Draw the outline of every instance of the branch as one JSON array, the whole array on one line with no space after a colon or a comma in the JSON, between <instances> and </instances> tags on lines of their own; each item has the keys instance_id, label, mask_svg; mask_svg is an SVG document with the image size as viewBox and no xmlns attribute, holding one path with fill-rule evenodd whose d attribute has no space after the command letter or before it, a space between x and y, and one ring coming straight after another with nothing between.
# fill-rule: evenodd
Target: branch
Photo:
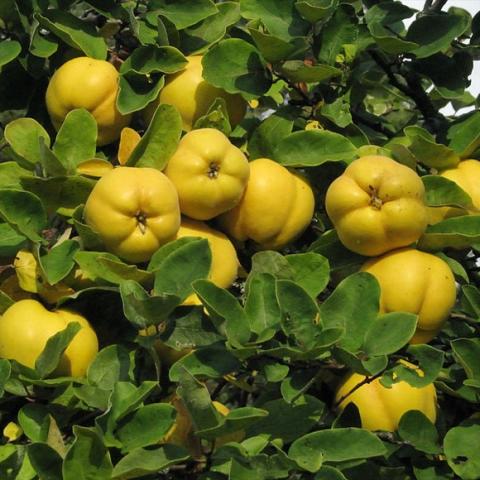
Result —
<instances>
[{"instance_id":1,"label":"branch","mask_svg":"<svg viewBox=\"0 0 480 480\"><path fill-rule=\"evenodd\" d=\"M436 0L433 4L431 8L432 11L437 11L437 12L441 11L443 7L444 7L448 0Z\"/></svg>"},{"instance_id":2,"label":"branch","mask_svg":"<svg viewBox=\"0 0 480 480\"><path fill-rule=\"evenodd\" d=\"M409 97L413 100L425 119L426 125L429 130L436 132L440 126L447 123L446 118L435 108L427 94L424 90L418 77L412 72L407 72L406 75L402 75L406 83L403 83L399 80L391 69L390 66L378 52L370 51L371 56L377 64L386 74L391 84L399 90L405 95Z\"/></svg>"}]
</instances>

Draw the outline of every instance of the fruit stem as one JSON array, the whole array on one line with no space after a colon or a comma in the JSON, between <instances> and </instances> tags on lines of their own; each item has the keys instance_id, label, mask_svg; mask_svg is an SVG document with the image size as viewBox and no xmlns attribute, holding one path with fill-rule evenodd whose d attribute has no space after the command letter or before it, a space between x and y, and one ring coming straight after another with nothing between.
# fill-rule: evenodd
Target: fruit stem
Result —
<instances>
[{"instance_id":1,"label":"fruit stem","mask_svg":"<svg viewBox=\"0 0 480 480\"><path fill-rule=\"evenodd\" d=\"M377 189L375 188L371 185L369 185L370 195L370 200L369 204L374 208L378 210L380 210L383 204L382 200L379 198Z\"/></svg>"},{"instance_id":2,"label":"fruit stem","mask_svg":"<svg viewBox=\"0 0 480 480\"><path fill-rule=\"evenodd\" d=\"M220 168L218 164L214 162L211 162L209 166L209 171L208 169L207 175L210 179L214 179L218 178Z\"/></svg>"},{"instance_id":3,"label":"fruit stem","mask_svg":"<svg viewBox=\"0 0 480 480\"><path fill-rule=\"evenodd\" d=\"M142 234L145 234L146 232L146 224L147 218L143 212L142 211L138 211L135 216L137 220L138 224L138 226Z\"/></svg>"}]
</instances>

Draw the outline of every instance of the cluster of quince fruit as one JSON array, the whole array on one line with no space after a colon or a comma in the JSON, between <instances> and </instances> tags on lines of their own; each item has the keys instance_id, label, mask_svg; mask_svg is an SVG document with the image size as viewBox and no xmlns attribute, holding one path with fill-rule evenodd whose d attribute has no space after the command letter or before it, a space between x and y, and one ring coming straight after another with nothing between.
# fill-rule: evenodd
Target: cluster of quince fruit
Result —
<instances>
[{"instance_id":1,"label":"cluster of quince fruit","mask_svg":"<svg viewBox=\"0 0 480 480\"><path fill-rule=\"evenodd\" d=\"M350 164L342 175L332 182L327 191L325 204L327 212L343 245L353 252L372 258L365 262L360 270L373 274L380 286L380 313L402 311L416 314L418 318L417 329L409 343L426 343L433 339L444 325L456 300L456 286L454 276L448 264L442 259L432 254L415 249L411 245L418 241L428 225L429 210L424 200L424 185L419 175L413 170L385 156L371 155L358 158ZM432 422L436 420L436 392L432 384L422 388L415 388L403 381L397 382L390 388L383 387L378 378L373 381L359 374L349 374L337 391L336 400L342 410L350 401L358 407L363 427L375 430L396 430L402 414L411 409L421 410Z\"/></svg>"},{"instance_id":2,"label":"cluster of quince fruit","mask_svg":"<svg viewBox=\"0 0 480 480\"><path fill-rule=\"evenodd\" d=\"M229 288L237 277L240 264L234 243L254 241L259 249L280 249L300 236L310 223L314 212L314 193L307 180L298 173L266 158L251 161L220 131L212 128L192 129L196 120L206 113L212 102L219 97L225 100L232 125L238 124L245 114L246 103L241 96L229 94L206 83L202 76L201 56L192 56L184 70L169 76L157 99L142 112L146 121L150 120L158 104L173 104L181 114L185 134L163 172L155 168L118 166L103 173L87 199L84 210L84 220L101 238L106 250L129 263L146 263L162 245L185 236L207 238L213 259L208 280L223 288ZM29 250L21 250L15 259L17 300L0 318L0 357L13 359L32 369L50 337L76 320L82 327L67 348L54 375L84 376L98 349L98 341L94 330L84 317L68 309L48 310L33 296L38 295L47 303L54 303L61 295L73 292L70 287L76 278L67 280L63 291L44 282L35 256ZM117 110L118 72L111 63L86 57L76 57L62 65L51 78L46 94L46 104L54 127L58 130L69 112L76 108L85 108L94 116L98 127L97 145L102 146L118 140L126 131L132 116L122 114ZM192 434L192 425L179 399L175 398L171 403L177 407L177 422L164 440L187 445ZM158 340L155 345L163 364L170 365L188 351L174 351ZM190 295L185 304L201 304L196 295ZM214 407L225 416L229 409L217 402ZM140 139L139 134L131 134L130 141L136 144ZM17 332L20 323L25 327L22 336ZM153 333L147 330L139 333L147 335ZM217 444L229 440L222 437ZM209 225L207 220L221 230Z\"/></svg>"}]
</instances>

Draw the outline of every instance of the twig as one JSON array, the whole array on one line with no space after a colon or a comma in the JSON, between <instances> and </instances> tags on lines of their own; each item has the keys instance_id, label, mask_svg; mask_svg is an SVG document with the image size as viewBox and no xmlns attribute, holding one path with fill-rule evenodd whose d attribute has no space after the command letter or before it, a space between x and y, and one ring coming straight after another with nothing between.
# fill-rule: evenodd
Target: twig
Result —
<instances>
[{"instance_id":1,"label":"twig","mask_svg":"<svg viewBox=\"0 0 480 480\"><path fill-rule=\"evenodd\" d=\"M448 0L436 0L433 4L431 8L431 10L436 11L441 11L443 7L444 7Z\"/></svg>"},{"instance_id":2,"label":"twig","mask_svg":"<svg viewBox=\"0 0 480 480\"><path fill-rule=\"evenodd\" d=\"M424 5L423 10L425 12L431 9L433 1L434 0L426 0Z\"/></svg>"}]
</instances>

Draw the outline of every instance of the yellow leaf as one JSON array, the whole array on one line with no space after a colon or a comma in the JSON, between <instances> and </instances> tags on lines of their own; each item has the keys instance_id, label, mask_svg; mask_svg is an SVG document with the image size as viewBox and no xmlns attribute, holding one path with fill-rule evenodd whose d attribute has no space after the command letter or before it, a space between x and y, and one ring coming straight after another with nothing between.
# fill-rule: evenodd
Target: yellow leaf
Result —
<instances>
[{"instance_id":1,"label":"yellow leaf","mask_svg":"<svg viewBox=\"0 0 480 480\"><path fill-rule=\"evenodd\" d=\"M124 127L121 132L118 153L118 161L120 165L125 165L127 162L132 152L139 142L141 137L137 131L133 129L128 127Z\"/></svg>"},{"instance_id":2,"label":"yellow leaf","mask_svg":"<svg viewBox=\"0 0 480 480\"><path fill-rule=\"evenodd\" d=\"M16 440L21 437L23 433L23 429L17 424L14 422L10 422L4 427L3 431L3 435L7 438L9 442L12 442Z\"/></svg>"},{"instance_id":3,"label":"yellow leaf","mask_svg":"<svg viewBox=\"0 0 480 480\"><path fill-rule=\"evenodd\" d=\"M113 169L113 165L106 160L94 158L80 163L77 167L77 173L94 177L101 177L111 170Z\"/></svg>"}]
</instances>

